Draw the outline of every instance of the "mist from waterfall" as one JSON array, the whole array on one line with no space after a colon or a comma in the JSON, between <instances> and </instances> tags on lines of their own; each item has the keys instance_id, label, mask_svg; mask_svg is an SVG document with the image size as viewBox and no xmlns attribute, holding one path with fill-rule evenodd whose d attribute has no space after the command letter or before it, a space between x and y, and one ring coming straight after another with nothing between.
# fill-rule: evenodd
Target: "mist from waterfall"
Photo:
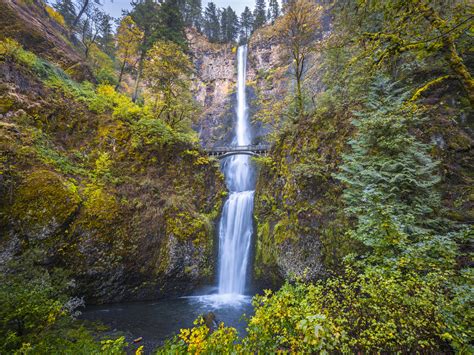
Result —
<instances>
[{"instance_id":1,"label":"mist from waterfall","mask_svg":"<svg viewBox=\"0 0 474 355\"><path fill-rule=\"evenodd\" d=\"M235 155L226 159L223 164L223 171L226 178L226 183L230 193L223 209L219 229L219 249L218 290L219 294L242 295L245 291L251 243L251 239L253 232L253 211L255 183L253 167L249 155ZM252 140L246 97L246 79L247 45L238 47L238 70L236 122L235 135L232 144L237 146L250 145Z\"/></svg>"}]
</instances>

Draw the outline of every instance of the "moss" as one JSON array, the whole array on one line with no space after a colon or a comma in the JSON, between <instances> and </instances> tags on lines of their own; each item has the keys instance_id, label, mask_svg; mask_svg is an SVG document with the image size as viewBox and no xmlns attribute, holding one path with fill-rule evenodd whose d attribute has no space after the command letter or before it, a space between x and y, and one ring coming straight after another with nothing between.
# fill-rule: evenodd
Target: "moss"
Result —
<instances>
[{"instance_id":1,"label":"moss","mask_svg":"<svg viewBox=\"0 0 474 355\"><path fill-rule=\"evenodd\" d=\"M0 98L0 114L4 114L8 112L13 107L14 103L15 103L13 99L8 97L3 96L1 97Z\"/></svg>"},{"instance_id":2,"label":"moss","mask_svg":"<svg viewBox=\"0 0 474 355\"><path fill-rule=\"evenodd\" d=\"M196 213L192 213L173 210L168 213L166 219L166 230L168 234L171 234L181 241L191 240L196 244L206 244L212 235L212 230L213 230L211 221L204 215Z\"/></svg>"},{"instance_id":3,"label":"moss","mask_svg":"<svg viewBox=\"0 0 474 355\"><path fill-rule=\"evenodd\" d=\"M21 226L31 230L36 230L54 223L61 224L65 222L70 215L76 211L81 201L74 180L67 180L56 173L48 170L37 170L31 172L18 189L15 194L15 199L12 208L11 215L18 220Z\"/></svg>"},{"instance_id":4,"label":"moss","mask_svg":"<svg viewBox=\"0 0 474 355\"><path fill-rule=\"evenodd\" d=\"M114 194L108 192L104 186L90 183L92 184L87 184L83 192L84 200L83 206L84 206L83 210L84 218L80 220L83 224L90 228L100 229L110 224L118 217L119 211L119 205Z\"/></svg>"},{"instance_id":5,"label":"moss","mask_svg":"<svg viewBox=\"0 0 474 355\"><path fill-rule=\"evenodd\" d=\"M40 135L36 140L34 148L34 152L35 152L40 161L55 168L59 173L81 175L85 176L89 175L89 173L82 164L74 163L65 153L58 150L49 142L45 138L41 133Z\"/></svg>"},{"instance_id":6,"label":"moss","mask_svg":"<svg viewBox=\"0 0 474 355\"><path fill-rule=\"evenodd\" d=\"M472 141L467 135L460 133L456 134L452 134L448 136L448 142L449 148L459 151L467 150L471 149Z\"/></svg>"}]
</instances>

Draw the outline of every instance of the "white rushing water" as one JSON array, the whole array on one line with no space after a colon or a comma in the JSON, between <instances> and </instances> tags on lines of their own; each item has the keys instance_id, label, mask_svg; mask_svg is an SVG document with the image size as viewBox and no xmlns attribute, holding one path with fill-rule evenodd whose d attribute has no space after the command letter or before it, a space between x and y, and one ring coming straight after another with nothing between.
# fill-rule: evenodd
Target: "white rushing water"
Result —
<instances>
[{"instance_id":1,"label":"white rushing water","mask_svg":"<svg viewBox=\"0 0 474 355\"><path fill-rule=\"evenodd\" d=\"M219 231L219 269L218 290L220 295L229 295L231 299L237 295L242 295L245 291L253 226L254 178L254 172L249 155L235 155L226 159L223 165L223 169L230 194L223 208ZM246 95L246 76L247 46L240 46L238 50L238 71L237 114L236 131L233 144L239 146L251 144L251 135Z\"/></svg>"}]
</instances>

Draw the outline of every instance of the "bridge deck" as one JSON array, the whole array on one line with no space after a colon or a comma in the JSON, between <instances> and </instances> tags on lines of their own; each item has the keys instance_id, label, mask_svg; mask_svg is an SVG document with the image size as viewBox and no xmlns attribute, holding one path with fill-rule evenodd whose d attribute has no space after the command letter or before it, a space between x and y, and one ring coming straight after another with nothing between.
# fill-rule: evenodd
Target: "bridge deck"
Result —
<instances>
[{"instance_id":1,"label":"bridge deck","mask_svg":"<svg viewBox=\"0 0 474 355\"><path fill-rule=\"evenodd\" d=\"M257 145L235 146L225 146L209 148L206 149L207 153L211 156L221 157L240 154L252 155L256 156L261 155L266 155L270 151L271 145L266 145L261 144Z\"/></svg>"}]
</instances>

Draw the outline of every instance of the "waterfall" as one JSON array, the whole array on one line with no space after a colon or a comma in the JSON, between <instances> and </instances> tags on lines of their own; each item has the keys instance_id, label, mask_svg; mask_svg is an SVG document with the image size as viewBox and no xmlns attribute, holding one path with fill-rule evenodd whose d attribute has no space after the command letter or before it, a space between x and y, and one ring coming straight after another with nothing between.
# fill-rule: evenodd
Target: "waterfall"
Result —
<instances>
[{"instance_id":1,"label":"waterfall","mask_svg":"<svg viewBox=\"0 0 474 355\"><path fill-rule=\"evenodd\" d=\"M235 155L226 159L223 164L223 170L230 194L223 208L219 229L219 273L218 286L219 294L236 294L240 295L244 293L246 284L252 233L253 233L253 208L255 183L254 178L254 170L248 155ZM246 77L247 45L238 47L238 72L236 122L235 135L232 144L239 146L251 144L251 135L246 96Z\"/></svg>"}]
</instances>

